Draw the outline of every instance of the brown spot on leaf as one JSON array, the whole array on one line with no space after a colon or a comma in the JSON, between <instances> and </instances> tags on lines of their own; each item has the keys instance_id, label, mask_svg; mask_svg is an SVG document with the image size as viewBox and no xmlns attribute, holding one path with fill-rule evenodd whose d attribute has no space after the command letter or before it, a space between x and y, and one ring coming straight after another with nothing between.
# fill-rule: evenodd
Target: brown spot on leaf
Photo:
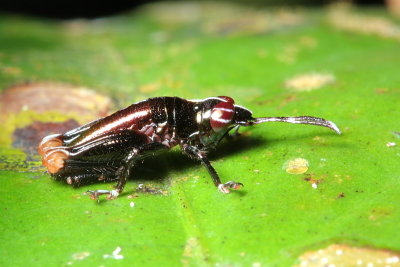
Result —
<instances>
[{"instance_id":1,"label":"brown spot on leaf","mask_svg":"<svg viewBox=\"0 0 400 267\"><path fill-rule=\"evenodd\" d=\"M308 251L301 255L299 259L301 263L293 267L305 266L309 267L332 266L372 266L376 267L381 266L400 266L400 253L392 251L381 249L358 247L340 244L333 244L325 248L314 251Z\"/></svg>"},{"instance_id":2,"label":"brown spot on leaf","mask_svg":"<svg viewBox=\"0 0 400 267\"><path fill-rule=\"evenodd\" d=\"M305 174L305 178L304 176L303 180L308 182L312 185L317 185L323 182L324 182L324 178L326 178L326 175L323 175L319 177L316 177L315 174L311 173L309 174Z\"/></svg>"},{"instance_id":3,"label":"brown spot on leaf","mask_svg":"<svg viewBox=\"0 0 400 267\"><path fill-rule=\"evenodd\" d=\"M137 198L140 196L137 194L131 194L126 197L129 199Z\"/></svg>"},{"instance_id":4,"label":"brown spot on leaf","mask_svg":"<svg viewBox=\"0 0 400 267\"><path fill-rule=\"evenodd\" d=\"M285 98L279 105L278 108L281 108L287 105L287 104L296 100L296 96L294 95L290 95L286 97Z\"/></svg>"},{"instance_id":5,"label":"brown spot on leaf","mask_svg":"<svg viewBox=\"0 0 400 267\"><path fill-rule=\"evenodd\" d=\"M63 114L79 114L79 116L88 117L93 119L107 115L111 106L111 100L107 97L99 94L89 89L70 85L55 83L41 83L30 83L13 86L5 90L0 96L0 114L15 113L29 110L41 113L49 111L57 111Z\"/></svg>"},{"instance_id":6,"label":"brown spot on leaf","mask_svg":"<svg viewBox=\"0 0 400 267\"><path fill-rule=\"evenodd\" d=\"M145 193L155 195L168 195L168 191L164 189L157 187L156 187L151 184L145 185L140 183L136 189L136 193Z\"/></svg>"},{"instance_id":7,"label":"brown spot on leaf","mask_svg":"<svg viewBox=\"0 0 400 267\"><path fill-rule=\"evenodd\" d=\"M36 121L29 125L25 127L21 128L17 128L13 133L13 144L12 142L13 147L22 149L24 152L32 154L36 153L38 145L42 139L44 137L50 134L59 133L63 133L79 126L79 123L72 119L61 123L38 122Z\"/></svg>"},{"instance_id":8,"label":"brown spot on leaf","mask_svg":"<svg viewBox=\"0 0 400 267\"><path fill-rule=\"evenodd\" d=\"M369 215L368 219L372 221L376 221L380 219L384 218L388 216L393 212L391 208L385 207L380 207L372 209Z\"/></svg>"},{"instance_id":9,"label":"brown spot on leaf","mask_svg":"<svg viewBox=\"0 0 400 267\"><path fill-rule=\"evenodd\" d=\"M376 94L387 94L389 91L389 89L387 88L377 88L375 91Z\"/></svg>"},{"instance_id":10,"label":"brown spot on leaf","mask_svg":"<svg viewBox=\"0 0 400 267\"><path fill-rule=\"evenodd\" d=\"M336 197L337 199L344 198L345 197L345 193L343 192L342 192Z\"/></svg>"}]
</instances>

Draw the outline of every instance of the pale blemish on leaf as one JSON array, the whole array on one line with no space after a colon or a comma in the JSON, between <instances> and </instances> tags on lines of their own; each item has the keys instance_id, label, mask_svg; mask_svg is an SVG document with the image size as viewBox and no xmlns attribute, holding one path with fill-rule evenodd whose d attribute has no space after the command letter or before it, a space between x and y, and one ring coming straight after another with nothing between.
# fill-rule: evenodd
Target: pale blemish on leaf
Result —
<instances>
[{"instance_id":1,"label":"pale blemish on leaf","mask_svg":"<svg viewBox=\"0 0 400 267\"><path fill-rule=\"evenodd\" d=\"M124 258L124 256L119 253L122 251L121 247L118 246L112 253L112 255L107 254L103 255L104 260L105 259L108 258L117 259L115 260L120 260Z\"/></svg>"},{"instance_id":2,"label":"pale blemish on leaf","mask_svg":"<svg viewBox=\"0 0 400 267\"><path fill-rule=\"evenodd\" d=\"M388 147L392 147L396 146L396 143L394 142L389 142L385 145Z\"/></svg>"},{"instance_id":3,"label":"pale blemish on leaf","mask_svg":"<svg viewBox=\"0 0 400 267\"><path fill-rule=\"evenodd\" d=\"M0 68L1 72L7 75L13 76L17 76L21 74L22 70L20 68L11 66L4 66Z\"/></svg>"},{"instance_id":4,"label":"pale blemish on leaf","mask_svg":"<svg viewBox=\"0 0 400 267\"><path fill-rule=\"evenodd\" d=\"M393 213L393 208L389 207L379 207L372 209L370 213L369 214L368 219L372 221L378 221L381 219L385 218Z\"/></svg>"},{"instance_id":5,"label":"pale blemish on leaf","mask_svg":"<svg viewBox=\"0 0 400 267\"><path fill-rule=\"evenodd\" d=\"M154 19L163 25L172 26L183 24L192 23L200 20L203 14L202 7L201 3L189 2L162 2L160 3L147 5L143 9L148 16Z\"/></svg>"},{"instance_id":6,"label":"pale blemish on leaf","mask_svg":"<svg viewBox=\"0 0 400 267\"><path fill-rule=\"evenodd\" d=\"M199 2L175 3L170 2L166 3L158 3L149 5L144 9L148 15L165 27L175 27L180 25L189 24L199 27L201 32L208 35L251 35L274 31L283 28L297 26L303 24L305 20L305 16L300 12L282 8L273 12L237 5L218 2Z\"/></svg>"},{"instance_id":7,"label":"pale blemish on leaf","mask_svg":"<svg viewBox=\"0 0 400 267\"><path fill-rule=\"evenodd\" d=\"M92 33L95 29L94 25L97 25L89 20L79 19L75 19L73 20L63 22L62 26L63 26L66 33L74 37L83 36L89 32L92 31Z\"/></svg>"},{"instance_id":8,"label":"pale blemish on leaf","mask_svg":"<svg viewBox=\"0 0 400 267\"><path fill-rule=\"evenodd\" d=\"M322 137L318 136L316 136L312 139L315 143L319 144L323 144L326 143L326 139Z\"/></svg>"},{"instance_id":9,"label":"pale blemish on leaf","mask_svg":"<svg viewBox=\"0 0 400 267\"><path fill-rule=\"evenodd\" d=\"M283 46L282 48L276 56L276 60L283 63L289 64L293 64L297 62L298 56L301 51L305 49L310 50L315 49L318 45L318 41L314 37L308 36L303 36L292 42L287 45Z\"/></svg>"},{"instance_id":10,"label":"pale blemish on leaf","mask_svg":"<svg viewBox=\"0 0 400 267\"><path fill-rule=\"evenodd\" d=\"M19 128L23 128L29 125L34 126L35 121L49 122L56 123L68 121L70 119L74 119L81 124L104 116L108 114L111 107L111 100L107 97L86 88L57 83L45 82L40 83L28 83L16 85L8 88L0 94L0 121L3 121L2 130L0 133L0 146L4 146L9 147L12 143L12 136L15 130ZM45 135L45 126L41 131Z\"/></svg>"},{"instance_id":11,"label":"pale blemish on leaf","mask_svg":"<svg viewBox=\"0 0 400 267\"><path fill-rule=\"evenodd\" d=\"M77 253L74 253L72 256L73 259L76 260L82 260L88 257L89 255L90 257L90 252L81 252Z\"/></svg>"},{"instance_id":12,"label":"pale blemish on leaf","mask_svg":"<svg viewBox=\"0 0 400 267\"><path fill-rule=\"evenodd\" d=\"M161 86L160 84L156 82L157 83L142 84L144 85L142 85L138 88L140 92L145 93L151 93L157 91Z\"/></svg>"},{"instance_id":13,"label":"pale blemish on leaf","mask_svg":"<svg viewBox=\"0 0 400 267\"><path fill-rule=\"evenodd\" d=\"M369 35L373 35L381 37L390 39L394 39L400 41L400 26L396 24L387 18L369 15L365 15L357 14L351 10L348 6L334 6L329 13L328 20L331 25L336 28L347 31L352 32Z\"/></svg>"},{"instance_id":14,"label":"pale blemish on leaf","mask_svg":"<svg viewBox=\"0 0 400 267\"><path fill-rule=\"evenodd\" d=\"M184 248L183 255L185 257L192 257L193 255L193 249L198 246L199 246L197 238L191 237L193 238L189 238L186 243Z\"/></svg>"},{"instance_id":15,"label":"pale blemish on leaf","mask_svg":"<svg viewBox=\"0 0 400 267\"><path fill-rule=\"evenodd\" d=\"M79 114L80 117L86 117L89 119L94 119L108 114L111 107L111 100L107 97L99 94L92 90L87 88L63 84L46 82L40 83L28 83L13 86L4 91L0 96L0 114L8 114L10 113L17 114L23 111L31 111L41 113L52 111L56 111L62 114Z\"/></svg>"},{"instance_id":16,"label":"pale blemish on leaf","mask_svg":"<svg viewBox=\"0 0 400 267\"><path fill-rule=\"evenodd\" d=\"M199 246L198 238L192 237L188 239L186 243L183 251L183 255L182 262L183 266L190 266L191 258L192 258L197 254L199 253Z\"/></svg>"},{"instance_id":17,"label":"pale blemish on leaf","mask_svg":"<svg viewBox=\"0 0 400 267\"><path fill-rule=\"evenodd\" d=\"M315 183L313 183L311 184L313 189L317 189L318 187L319 186Z\"/></svg>"},{"instance_id":18,"label":"pale blemish on leaf","mask_svg":"<svg viewBox=\"0 0 400 267\"><path fill-rule=\"evenodd\" d=\"M296 62L298 53L299 53L300 49L298 46L292 45L287 45L289 46L285 46L281 52L276 56L276 59L281 62L288 64L292 64Z\"/></svg>"},{"instance_id":19,"label":"pale blemish on leaf","mask_svg":"<svg viewBox=\"0 0 400 267\"><path fill-rule=\"evenodd\" d=\"M317 47L318 45L318 40L311 36L302 36L299 40L300 45L301 45L308 48L312 49Z\"/></svg>"},{"instance_id":20,"label":"pale blemish on leaf","mask_svg":"<svg viewBox=\"0 0 400 267\"><path fill-rule=\"evenodd\" d=\"M301 74L291 78L285 82L285 86L295 91L301 92L302 91L310 91L321 88L325 86L334 82L335 81L335 77L331 74L315 73L309 73L305 74Z\"/></svg>"},{"instance_id":21,"label":"pale blemish on leaf","mask_svg":"<svg viewBox=\"0 0 400 267\"><path fill-rule=\"evenodd\" d=\"M356 247L340 244L333 244L325 248L314 251L308 251L301 255L299 259L300 263L293 267L303 267L338 266L360 266L389 267L400 266L399 252L396 252L387 250L370 248Z\"/></svg>"},{"instance_id":22,"label":"pale blemish on leaf","mask_svg":"<svg viewBox=\"0 0 400 267\"><path fill-rule=\"evenodd\" d=\"M243 12L243 7L234 12L225 14L225 16L215 17L212 18L205 23L203 30L206 33L224 35L248 35L257 34L274 31L283 28L296 26L301 24L304 22L304 18L301 14L288 10L283 9L275 13L268 13L264 11L248 9Z\"/></svg>"},{"instance_id":23,"label":"pale blemish on leaf","mask_svg":"<svg viewBox=\"0 0 400 267\"><path fill-rule=\"evenodd\" d=\"M309 165L308 161L306 159L302 158L295 158L284 163L283 168L287 173L292 174L302 174L306 172L307 172Z\"/></svg>"}]
</instances>

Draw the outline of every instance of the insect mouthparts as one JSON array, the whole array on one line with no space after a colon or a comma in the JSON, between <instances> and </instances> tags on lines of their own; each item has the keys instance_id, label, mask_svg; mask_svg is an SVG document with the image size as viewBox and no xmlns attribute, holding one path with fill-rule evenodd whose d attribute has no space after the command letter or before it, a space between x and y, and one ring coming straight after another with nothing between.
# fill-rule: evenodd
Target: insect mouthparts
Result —
<instances>
[{"instance_id":1,"label":"insect mouthparts","mask_svg":"<svg viewBox=\"0 0 400 267\"><path fill-rule=\"evenodd\" d=\"M331 121L316 117L308 116L299 116L297 117L266 117L256 118L254 122L251 124L258 124L266 122L283 122L295 124L302 124L315 125L319 126L326 127L334 131L338 134L342 134L341 133L340 129L336 126L336 124Z\"/></svg>"}]
</instances>

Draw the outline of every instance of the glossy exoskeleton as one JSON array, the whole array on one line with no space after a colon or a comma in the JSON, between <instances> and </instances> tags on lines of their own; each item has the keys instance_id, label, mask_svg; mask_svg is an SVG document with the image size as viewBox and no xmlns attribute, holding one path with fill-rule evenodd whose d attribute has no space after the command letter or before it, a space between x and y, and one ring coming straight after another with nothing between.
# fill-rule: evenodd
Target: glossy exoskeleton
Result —
<instances>
[{"instance_id":1,"label":"glossy exoskeleton","mask_svg":"<svg viewBox=\"0 0 400 267\"><path fill-rule=\"evenodd\" d=\"M39 145L38 151L42 158L43 164L54 178L63 180L75 186L92 181L102 180L106 181L119 180L114 190L104 190L88 191L92 199L98 199L99 195L106 194L110 198L115 198L121 193L132 170L133 166L142 160L145 156L153 155L156 151L169 149L177 145L181 147L183 153L190 157L198 160L205 166L218 190L224 193L229 193L231 189L239 189L243 184L232 181L222 184L217 173L210 163L206 153L212 150L231 129L237 131L240 126L249 126L265 122L281 122L316 125L327 127L340 134L340 131L334 123L321 118L307 116L293 117L273 117L253 118L251 111L235 104L232 98L224 96L207 98L203 100L187 100L176 97L159 97L141 101L111 115L94 121L63 134L56 134L45 137Z\"/></svg>"}]
</instances>

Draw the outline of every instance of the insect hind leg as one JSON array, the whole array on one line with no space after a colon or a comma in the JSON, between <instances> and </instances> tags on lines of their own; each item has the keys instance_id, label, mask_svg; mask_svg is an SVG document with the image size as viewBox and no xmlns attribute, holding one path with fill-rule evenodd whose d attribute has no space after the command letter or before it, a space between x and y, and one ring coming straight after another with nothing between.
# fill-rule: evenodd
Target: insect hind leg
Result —
<instances>
[{"instance_id":1,"label":"insect hind leg","mask_svg":"<svg viewBox=\"0 0 400 267\"><path fill-rule=\"evenodd\" d=\"M133 148L128 154L123 161L121 165L116 172L117 176L118 182L114 190L108 191L110 190L88 190L87 192L93 200L98 200L100 195L107 195L107 199L113 199L119 196L119 195L123 190L127 181L127 179L131 174L131 170L138 160L140 160L148 154L152 154L157 151L164 149L169 149L169 147L161 143L150 143L141 146L137 148Z\"/></svg>"}]
</instances>

